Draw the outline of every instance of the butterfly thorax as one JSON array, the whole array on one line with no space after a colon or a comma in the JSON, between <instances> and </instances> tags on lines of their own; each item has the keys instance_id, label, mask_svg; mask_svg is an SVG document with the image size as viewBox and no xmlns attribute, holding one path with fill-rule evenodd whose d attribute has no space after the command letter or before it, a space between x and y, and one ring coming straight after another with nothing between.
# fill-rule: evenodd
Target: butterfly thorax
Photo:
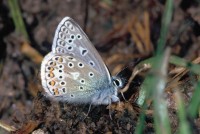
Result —
<instances>
[{"instance_id":1,"label":"butterfly thorax","mask_svg":"<svg viewBox=\"0 0 200 134\"><path fill-rule=\"evenodd\" d=\"M98 92L92 96L92 104L98 105L101 104L106 104L104 105L111 104L113 102L118 102L119 100L119 98L117 96L117 91L118 89L114 86L113 85L111 82L108 86L104 86L100 87L99 88Z\"/></svg>"}]
</instances>

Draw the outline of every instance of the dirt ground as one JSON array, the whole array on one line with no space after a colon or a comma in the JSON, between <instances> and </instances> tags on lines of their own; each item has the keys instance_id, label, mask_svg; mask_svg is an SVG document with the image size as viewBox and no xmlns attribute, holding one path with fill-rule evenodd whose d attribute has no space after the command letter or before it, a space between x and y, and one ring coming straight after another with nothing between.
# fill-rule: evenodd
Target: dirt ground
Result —
<instances>
[{"instance_id":1,"label":"dirt ground","mask_svg":"<svg viewBox=\"0 0 200 134\"><path fill-rule=\"evenodd\" d=\"M40 133L108 133L134 133L140 111L140 108L135 104L140 86L144 79L146 73L142 73L133 80L128 91L124 93L125 98L129 101L125 101L120 94L121 105L113 104L110 106L92 106L87 116L89 105L78 105L59 102L55 102L44 96L40 78L40 65L43 57L50 51L56 27L63 17L69 16L75 20L84 30L102 57L112 74L114 75L121 71L125 79L129 78L133 67L140 61L152 56L155 51L160 32L162 15L163 15L165 0L122 0L124 1L116 0L64 0L60 1L42 0L19 0L19 4L28 34L29 38L28 43L23 36L16 32L14 24L10 12L7 0L1 0L0 4L0 99L1 103L0 108L0 120L14 127L18 130L16 133L29 133L33 131ZM200 56L200 5L197 0L174 0L174 12L167 39L167 44L171 45L172 53L189 61L193 60ZM172 129L173 133L177 132L178 126L178 119L172 90L173 86L169 86L166 95ZM187 74L180 81L179 88L181 89L186 105L189 101L194 87ZM145 120L145 133L154 133L152 111L150 107ZM199 117L193 122L193 133L199 133L200 124ZM169 66L169 72L175 68L174 64ZM8 133L8 132L0 128L0 133ZM33 51L36 55L31 55Z\"/></svg>"}]
</instances>

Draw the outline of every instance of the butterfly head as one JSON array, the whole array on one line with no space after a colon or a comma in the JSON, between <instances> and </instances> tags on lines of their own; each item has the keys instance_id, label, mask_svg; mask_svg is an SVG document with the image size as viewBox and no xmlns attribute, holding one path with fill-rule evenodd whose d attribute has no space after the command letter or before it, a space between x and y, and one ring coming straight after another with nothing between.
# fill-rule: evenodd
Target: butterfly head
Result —
<instances>
[{"instance_id":1,"label":"butterfly head","mask_svg":"<svg viewBox=\"0 0 200 134\"><path fill-rule=\"evenodd\" d=\"M123 88L124 87L124 83L122 79L120 77L114 76L112 78L112 82L114 86L117 90Z\"/></svg>"}]
</instances>

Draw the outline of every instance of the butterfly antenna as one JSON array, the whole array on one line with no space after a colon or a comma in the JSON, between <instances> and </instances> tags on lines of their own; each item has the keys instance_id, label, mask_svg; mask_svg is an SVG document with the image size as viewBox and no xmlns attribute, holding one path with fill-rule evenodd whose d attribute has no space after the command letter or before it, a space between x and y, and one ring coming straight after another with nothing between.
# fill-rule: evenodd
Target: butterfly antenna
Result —
<instances>
[{"instance_id":1,"label":"butterfly antenna","mask_svg":"<svg viewBox=\"0 0 200 134\"><path fill-rule=\"evenodd\" d=\"M126 92L127 91L129 87L132 82L132 81L135 77L137 75L141 72L145 70L150 68L151 67L150 64L144 64L143 66L137 69L138 68L134 68L132 72L131 77L129 78L128 82L125 87L120 91L122 92Z\"/></svg>"},{"instance_id":2,"label":"butterfly antenna","mask_svg":"<svg viewBox=\"0 0 200 134\"><path fill-rule=\"evenodd\" d=\"M122 68L121 71L116 74L116 76L121 72L130 67L134 67L135 64L134 63L130 63L130 64Z\"/></svg>"}]
</instances>

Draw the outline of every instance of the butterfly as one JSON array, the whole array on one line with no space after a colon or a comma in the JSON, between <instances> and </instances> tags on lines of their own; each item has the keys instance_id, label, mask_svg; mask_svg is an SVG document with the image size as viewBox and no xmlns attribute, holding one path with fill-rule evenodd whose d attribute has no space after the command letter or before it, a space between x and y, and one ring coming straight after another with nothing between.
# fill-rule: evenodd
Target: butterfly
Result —
<instances>
[{"instance_id":1,"label":"butterfly","mask_svg":"<svg viewBox=\"0 0 200 134\"><path fill-rule=\"evenodd\" d=\"M56 100L69 103L88 104L98 105L103 104L105 105L110 104L113 102L119 102L118 93L118 89L122 88L123 84L122 80L118 77L114 76L111 76L108 70L101 57L79 25L75 21L69 17L64 17L57 27L53 41L52 47L52 51L47 54L44 58L41 64L41 79L42 85L47 96Z\"/></svg>"}]
</instances>

